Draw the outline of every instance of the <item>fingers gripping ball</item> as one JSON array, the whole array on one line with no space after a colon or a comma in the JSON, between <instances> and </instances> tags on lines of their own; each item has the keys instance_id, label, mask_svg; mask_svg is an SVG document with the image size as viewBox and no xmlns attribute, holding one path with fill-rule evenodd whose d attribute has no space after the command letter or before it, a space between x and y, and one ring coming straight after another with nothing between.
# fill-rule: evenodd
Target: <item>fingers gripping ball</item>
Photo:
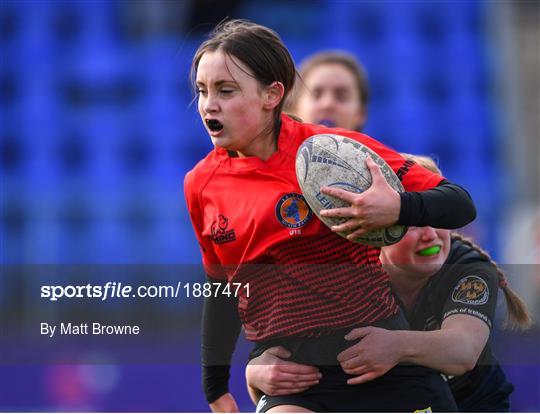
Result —
<instances>
[{"instance_id":1,"label":"fingers gripping ball","mask_svg":"<svg viewBox=\"0 0 540 414\"><path fill-rule=\"evenodd\" d=\"M347 218L324 217L320 215L320 210L344 207L350 205L345 201L322 193L321 188L326 186L340 188L350 192L361 193L371 187L372 177L365 161L369 156L379 166L384 177L391 187L398 192L403 192L404 189L399 179L385 161L373 151L364 145L352 139L343 136L331 134L319 134L311 137L304 141L298 150L296 158L296 173L299 184L307 203L323 223L329 227L345 222ZM394 225L386 228L371 231L352 241L379 247L396 243L405 235L407 228L401 225ZM346 237L350 232L340 232L341 237Z\"/></svg>"}]
</instances>

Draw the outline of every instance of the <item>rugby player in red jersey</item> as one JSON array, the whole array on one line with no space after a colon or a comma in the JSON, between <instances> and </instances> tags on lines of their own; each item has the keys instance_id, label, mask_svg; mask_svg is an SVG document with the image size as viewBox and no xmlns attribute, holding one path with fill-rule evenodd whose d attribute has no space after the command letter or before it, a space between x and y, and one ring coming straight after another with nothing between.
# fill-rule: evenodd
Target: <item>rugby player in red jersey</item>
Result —
<instances>
[{"instance_id":1,"label":"rugby player in red jersey","mask_svg":"<svg viewBox=\"0 0 540 414\"><path fill-rule=\"evenodd\" d=\"M352 328L369 325L393 329L406 329L407 325L390 290L388 279L379 262L379 249L352 243L336 235L313 215L300 192L295 173L295 153L302 141L314 134L332 132L357 140L375 151L397 172L407 192L399 194L388 185L374 162L367 163L374 178L372 187L360 195L336 189L323 188L325 194L353 200L350 208L326 212L330 216L347 215L344 225L354 238L369 231L395 224L458 228L475 218L474 204L462 188L404 158L368 136L352 131L300 123L281 113L283 101L294 84L295 68L289 53L277 35L268 28L244 21L231 21L220 25L195 53L192 71L198 94L198 111L216 148L185 177L185 194L194 229L201 247L205 267L210 281L249 283L249 294L241 290L238 302L238 313L221 295L211 295L204 303L202 344L203 382L207 398L213 411L234 411L238 408L227 388L228 366L238 332L235 320L239 315L249 340L256 342L255 354L281 343L291 350L291 360L318 366L323 376L307 395L292 395L289 402L276 404L268 397L260 407L260 411L410 411L429 408L442 411L455 411L455 404L447 387L436 372L420 366L397 367L380 378L376 394L368 383L352 387L347 385L348 376L338 364L337 355L351 345L343 337Z\"/></svg>"}]
</instances>

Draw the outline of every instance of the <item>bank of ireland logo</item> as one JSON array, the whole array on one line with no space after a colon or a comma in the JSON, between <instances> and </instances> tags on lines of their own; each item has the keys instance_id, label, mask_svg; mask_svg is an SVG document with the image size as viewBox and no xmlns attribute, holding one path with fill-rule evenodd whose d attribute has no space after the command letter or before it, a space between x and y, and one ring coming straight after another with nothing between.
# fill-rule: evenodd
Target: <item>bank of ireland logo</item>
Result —
<instances>
[{"instance_id":1,"label":"bank of ireland logo","mask_svg":"<svg viewBox=\"0 0 540 414\"><path fill-rule=\"evenodd\" d=\"M312 217L313 213L305 200L304 196L298 193L288 193L279 199L276 206L276 215L279 222L284 226L290 228L298 228L304 226Z\"/></svg>"},{"instance_id":2,"label":"bank of ireland logo","mask_svg":"<svg viewBox=\"0 0 540 414\"><path fill-rule=\"evenodd\" d=\"M482 305L488 302L489 294L489 290L485 281L479 277L474 275L464 277L460 280L454 289L452 296L452 301L470 305Z\"/></svg>"}]
</instances>

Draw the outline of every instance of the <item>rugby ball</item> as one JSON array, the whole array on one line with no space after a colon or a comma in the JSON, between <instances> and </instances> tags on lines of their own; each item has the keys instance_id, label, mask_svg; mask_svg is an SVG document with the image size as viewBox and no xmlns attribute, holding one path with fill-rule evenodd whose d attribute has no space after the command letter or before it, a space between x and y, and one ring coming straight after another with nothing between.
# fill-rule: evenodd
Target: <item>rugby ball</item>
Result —
<instances>
[{"instance_id":1,"label":"rugby ball","mask_svg":"<svg viewBox=\"0 0 540 414\"><path fill-rule=\"evenodd\" d=\"M322 210L349 206L347 202L331 196L321 193L320 189L325 186L340 188L351 192L360 193L368 189L372 181L371 174L365 163L366 157L371 157L380 168L386 180L392 188L399 192L405 191L402 184L394 172L383 159L370 149L357 141L343 136L331 134L318 134L307 139L300 145L296 157L296 174L299 185L308 204L323 223L329 227L343 223L346 218L333 218L323 217L318 213ZM400 225L394 225L387 228L374 230L354 240L355 242L378 247L390 245L399 241L406 233L407 227ZM348 233L342 232L341 236L346 237Z\"/></svg>"}]
</instances>

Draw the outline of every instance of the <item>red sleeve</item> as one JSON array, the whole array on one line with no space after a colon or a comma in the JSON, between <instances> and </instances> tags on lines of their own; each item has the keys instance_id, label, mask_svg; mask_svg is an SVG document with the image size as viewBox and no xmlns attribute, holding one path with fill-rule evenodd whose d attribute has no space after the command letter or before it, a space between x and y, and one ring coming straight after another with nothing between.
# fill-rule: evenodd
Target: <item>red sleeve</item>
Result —
<instances>
[{"instance_id":1,"label":"red sleeve","mask_svg":"<svg viewBox=\"0 0 540 414\"><path fill-rule=\"evenodd\" d=\"M199 192L201 187L196 181L195 175L192 170L186 176L184 182L184 193L191 222L201 250L202 260L205 271L207 275L214 279L218 279L227 280L227 277L221 266L220 261L215 252L210 238L202 236L203 230L203 213L200 204Z\"/></svg>"},{"instance_id":2,"label":"red sleeve","mask_svg":"<svg viewBox=\"0 0 540 414\"><path fill-rule=\"evenodd\" d=\"M414 162L404 158L397 152L374 139L364 134L343 130L339 130L338 134L346 136L355 140L365 145L371 149L384 159L400 179L406 191L410 192L423 191L437 186L445 177L434 173L428 170Z\"/></svg>"}]
</instances>

